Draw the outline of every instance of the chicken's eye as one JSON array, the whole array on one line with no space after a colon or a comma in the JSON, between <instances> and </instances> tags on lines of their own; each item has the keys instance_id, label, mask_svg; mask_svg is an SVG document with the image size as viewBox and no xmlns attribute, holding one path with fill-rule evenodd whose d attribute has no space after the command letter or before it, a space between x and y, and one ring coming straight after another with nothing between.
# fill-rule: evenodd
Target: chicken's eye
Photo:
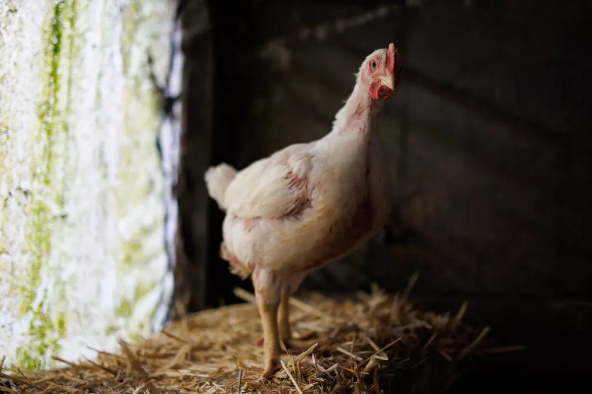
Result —
<instances>
[{"instance_id":1,"label":"chicken's eye","mask_svg":"<svg viewBox=\"0 0 592 394\"><path fill-rule=\"evenodd\" d=\"M371 65L372 69L376 68L376 61L374 60L372 60Z\"/></svg>"}]
</instances>

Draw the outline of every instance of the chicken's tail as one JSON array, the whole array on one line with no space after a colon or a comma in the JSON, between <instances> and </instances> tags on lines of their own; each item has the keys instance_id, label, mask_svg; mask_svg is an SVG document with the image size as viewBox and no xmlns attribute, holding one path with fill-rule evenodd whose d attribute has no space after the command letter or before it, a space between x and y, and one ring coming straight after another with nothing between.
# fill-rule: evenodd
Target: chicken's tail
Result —
<instances>
[{"instance_id":1,"label":"chicken's tail","mask_svg":"<svg viewBox=\"0 0 592 394\"><path fill-rule=\"evenodd\" d=\"M226 190L235 177L237 173L236 169L225 163L209 168L205 173L205 180L209 195L216 201L221 210L226 210L225 198L224 197Z\"/></svg>"}]
</instances>

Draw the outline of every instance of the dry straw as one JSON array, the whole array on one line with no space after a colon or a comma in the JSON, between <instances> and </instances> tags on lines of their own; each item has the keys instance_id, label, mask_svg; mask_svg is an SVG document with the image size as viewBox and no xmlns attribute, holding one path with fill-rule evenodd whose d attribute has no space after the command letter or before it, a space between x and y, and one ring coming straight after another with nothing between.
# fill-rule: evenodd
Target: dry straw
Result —
<instances>
[{"instance_id":1,"label":"dry straw","mask_svg":"<svg viewBox=\"0 0 592 394\"><path fill-rule=\"evenodd\" d=\"M292 326L300 349L289 349L282 359L280 371L270 380L261 379L263 355L260 320L251 294L237 289L236 293L248 303L205 311L170 324L159 334L133 345L121 341L121 351L117 354L98 351L96 360L86 360L75 363L57 359L66 365L63 369L43 372L23 371L0 372L0 392L15 393L207 393L255 393L259 394L278 393L304 394L313 393L444 393L459 372L459 361L467 359L482 347L482 339L488 334L488 328L478 329L468 326L461 321L467 305L461 306L459 313L452 315L415 310L407 299L407 291L401 295L388 295L376 290L371 295L360 294L357 300L340 302L320 295L292 300Z\"/></svg>"}]
</instances>

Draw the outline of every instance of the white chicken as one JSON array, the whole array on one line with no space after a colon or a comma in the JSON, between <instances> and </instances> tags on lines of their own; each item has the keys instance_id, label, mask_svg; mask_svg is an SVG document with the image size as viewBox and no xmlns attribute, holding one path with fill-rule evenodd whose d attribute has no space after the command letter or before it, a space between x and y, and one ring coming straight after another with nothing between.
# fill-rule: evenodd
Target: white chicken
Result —
<instances>
[{"instance_id":1,"label":"white chicken","mask_svg":"<svg viewBox=\"0 0 592 394\"><path fill-rule=\"evenodd\" d=\"M251 274L262 323L264 340L264 370L262 376L268 379L277 369L280 353L280 339L288 343L291 337L288 301L308 273L344 256L361 246L377 233L385 224L391 208L392 194L391 180L375 129L375 117L398 83L400 67L395 46L391 43L387 49L376 50L365 59L356 75L356 84L349 98L337 114L330 133L316 141L291 145L238 171L224 163L208 169L205 175L208 193L226 213L223 226L222 258L229 262L232 272L245 279Z\"/></svg>"}]
</instances>

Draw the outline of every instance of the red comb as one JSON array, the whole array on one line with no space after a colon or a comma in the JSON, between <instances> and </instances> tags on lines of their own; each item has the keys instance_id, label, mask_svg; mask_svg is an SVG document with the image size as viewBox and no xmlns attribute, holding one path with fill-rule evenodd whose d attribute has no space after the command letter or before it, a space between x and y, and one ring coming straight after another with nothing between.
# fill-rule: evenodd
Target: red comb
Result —
<instances>
[{"instance_id":1,"label":"red comb","mask_svg":"<svg viewBox=\"0 0 592 394\"><path fill-rule=\"evenodd\" d=\"M395 54L396 50L394 44L390 42L387 53L386 66L387 70L392 74L394 73L395 63Z\"/></svg>"}]
</instances>

